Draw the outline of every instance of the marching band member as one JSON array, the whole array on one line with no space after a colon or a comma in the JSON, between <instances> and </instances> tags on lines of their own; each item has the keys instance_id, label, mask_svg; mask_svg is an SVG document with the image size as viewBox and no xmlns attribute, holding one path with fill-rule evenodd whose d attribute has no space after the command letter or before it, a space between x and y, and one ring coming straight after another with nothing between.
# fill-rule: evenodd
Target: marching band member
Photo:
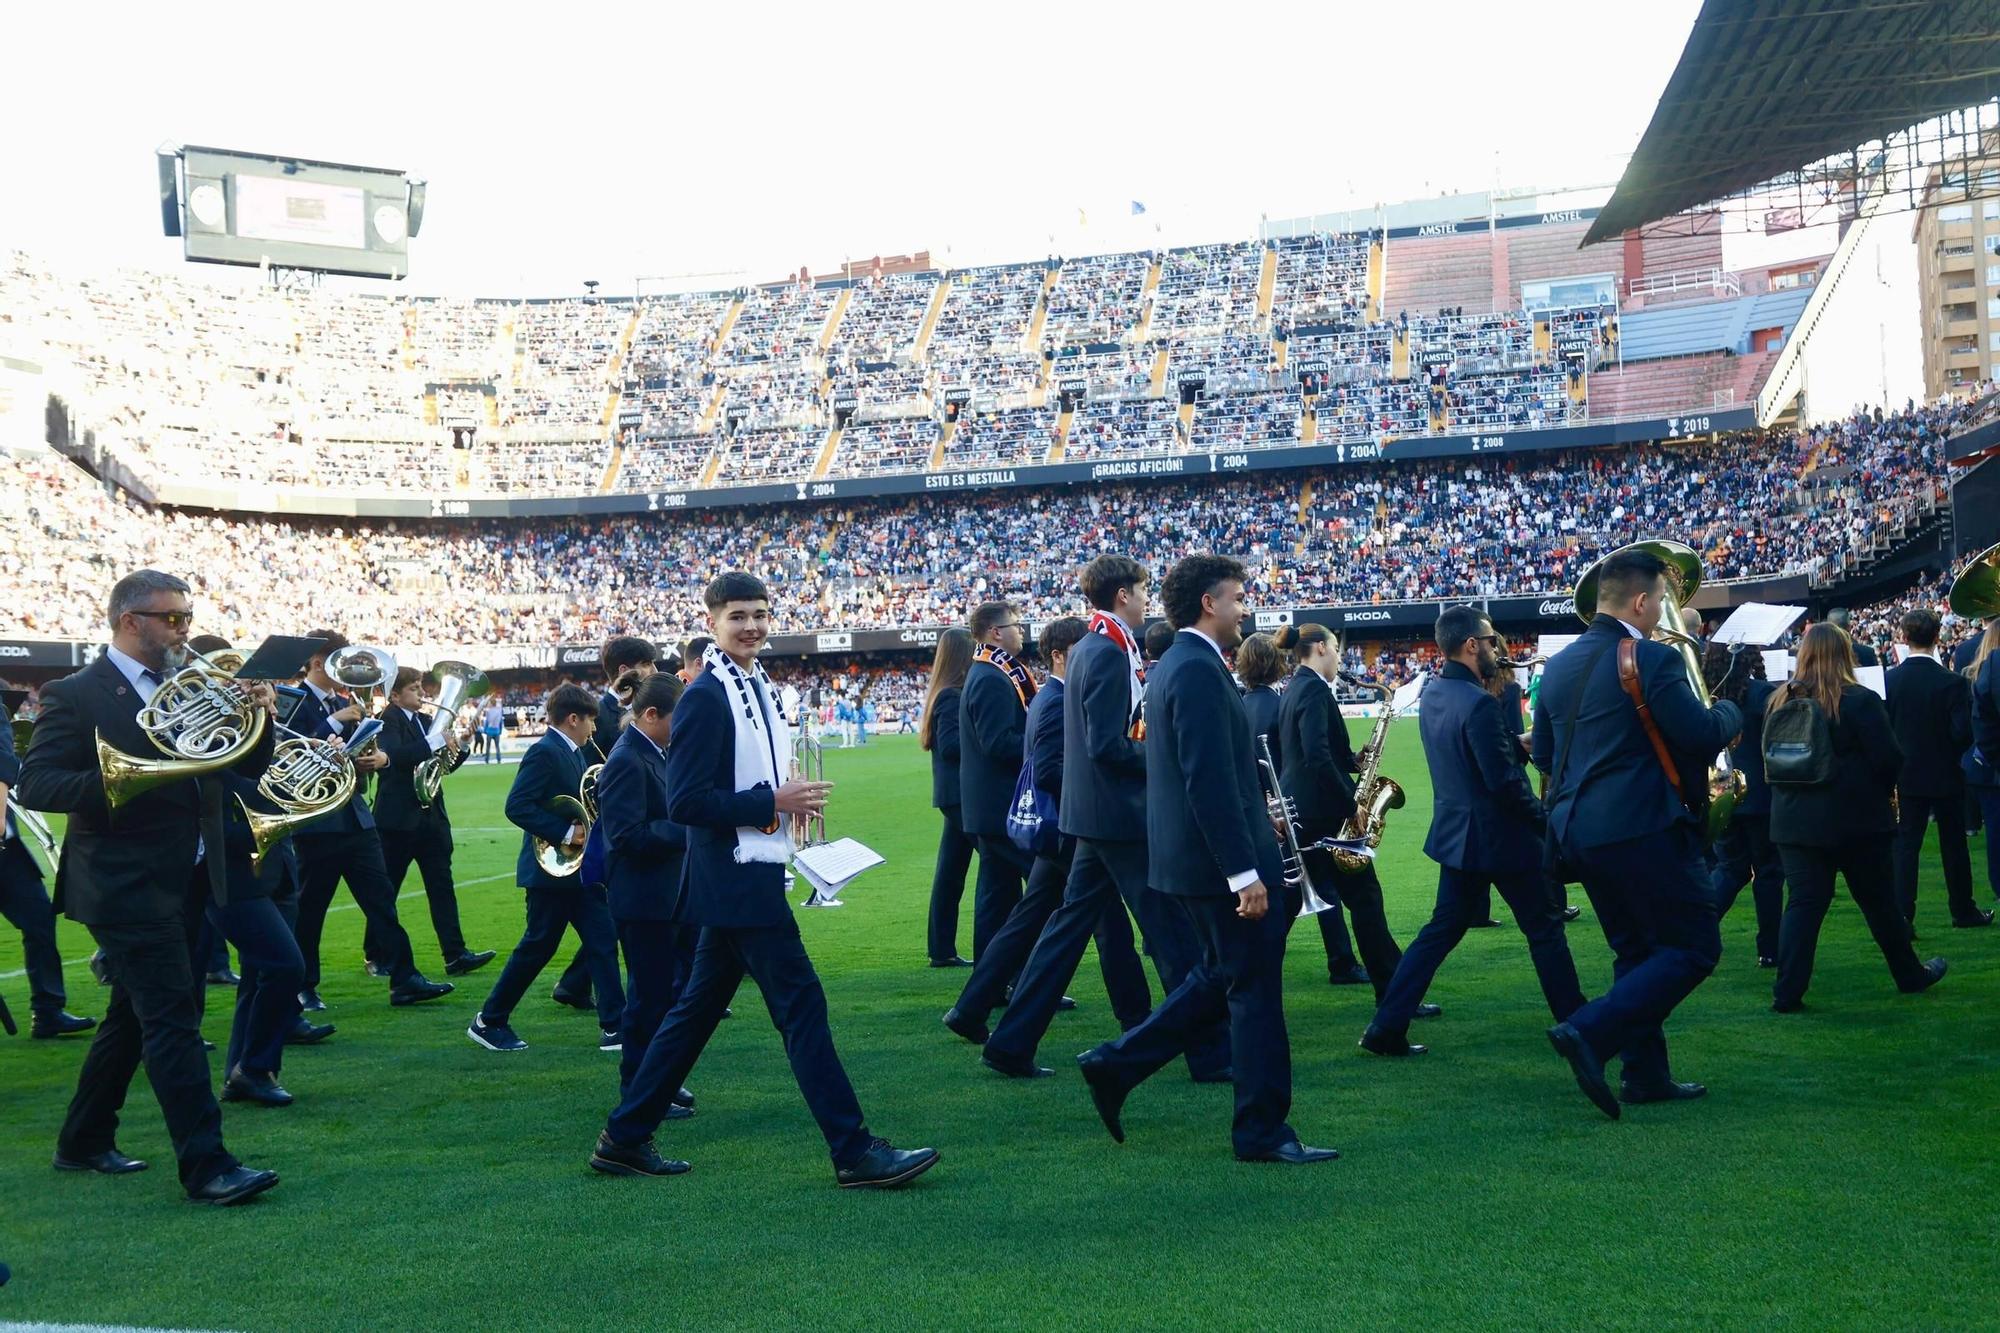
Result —
<instances>
[{"instance_id":1,"label":"marching band member","mask_svg":"<svg viewBox=\"0 0 2000 1333\"><path fill-rule=\"evenodd\" d=\"M936 858L929 904L927 941L929 965L934 968L967 967L971 964L957 954L956 939L964 882L975 848L963 825L960 770L961 750L959 711L963 685L976 648L968 629L954 626L940 632L923 707L919 744L930 756L932 775L932 806L940 811L943 826Z\"/></svg>"},{"instance_id":2,"label":"marching band member","mask_svg":"<svg viewBox=\"0 0 2000 1333\"><path fill-rule=\"evenodd\" d=\"M791 846L786 821L821 813L831 784L791 778L791 740L756 657L770 634L770 598L761 580L731 571L710 582L703 597L716 643L705 655L706 666L673 709L668 767L668 817L687 828L689 843L675 920L700 930L692 978L648 1045L637 1071L599 1138L589 1164L607 1174L660 1176L686 1172L689 1163L661 1157L652 1138L746 974L755 981L777 1026L801 1092L826 1140L842 1188L888 1188L904 1184L936 1165L936 1149L899 1150L870 1133L832 1042L825 995L784 894Z\"/></svg>"},{"instance_id":3,"label":"marching band member","mask_svg":"<svg viewBox=\"0 0 2000 1333\"><path fill-rule=\"evenodd\" d=\"M977 647L960 699L960 781L964 826L979 850L979 870L975 886L972 960L976 964L985 947L1018 902L1031 861L1007 837L1006 824L1021 766L1026 713L1038 686L1022 661L1028 628L1016 608L1005 602L986 602L974 609L968 626Z\"/></svg>"},{"instance_id":4,"label":"marching band member","mask_svg":"<svg viewBox=\"0 0 2000 1333\"><path fill-rule=\"evenodd\" d=\"M0 914L21 932L23 960L31 995L31 1034L33 1038L50 1039L88 1031L96 1026L96 1019L69 1014L56 937L56 915L43 883L43 871L23 842L24 832L11 809L5 809L9 788L18 784L20 764L15 748L11 716L0 706Z\"/></svg>"}]
</instances>

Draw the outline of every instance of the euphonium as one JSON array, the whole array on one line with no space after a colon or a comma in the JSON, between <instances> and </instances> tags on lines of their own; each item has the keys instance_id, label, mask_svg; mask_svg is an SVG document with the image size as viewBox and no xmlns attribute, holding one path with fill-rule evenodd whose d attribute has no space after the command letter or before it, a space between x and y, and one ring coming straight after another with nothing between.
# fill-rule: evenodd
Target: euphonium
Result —
<instances>
[{"instance_id":1,"label":"euphonium","mask_svg":"<svg viewBox=\"0 0 2000 1333\"><path fill-rule=\"evenodd\" d=\"M2000 618L2000 544L1995 544L1973 557L1956 573L1948 598L1950 609L1955 613L1970 620Z\"/></svg>"},{"instance_id":2,"label":"euphonium","mask_svg":"<svg viewBox=\"0 0 2000 1333\"><path fill-rule=\"evenodd\" d=\"M467 663L447 660L437 663L429 674L439 682L432 719L426 731L427 738L434 742L442 738L445 748L419 763L412 775L417 803L427 809L437 800L443 776L457 768L460 752L455 738L456 711L467 700L483 697L491 691L491 683L486 675Z\"/></svg>"},{"instance_id":3,"label":"euphonium","mask_svg":"<svg viewBox=\"0 0 2000 1333\"><path fill-rule=\"evenodd\" d=\"M600 763L588 766L581 777L579 787L579 801L583 808L587 823L594 825L598 818L597 790L604 764Z\"/></svg>"},{"instance_id":4,"label":"euphonium","mask_svg":"<svg viewBox=\"0 0 2000 1333\"><path fill-rule=\"evenodd\" d=\"M1701 558L1691 547L1673 541L1653 540L1631 544L1601 558L1585 570L1576 586L1574 598L1576 613L1587 625L1595 618L1598 596L1597 577L1604 560L1628 551L1644 550L1668 564L1660 621L1651 637L1674 648L1682 657L1691 686L1705 708L1714 706L1712 696L1706 683L1695 641L1681 629L1681 610L1701 585ZM1710 766L1708 775L1707 835L1713 842L1727 827L1748 783L1741 772L1728 765L1726 750Z\"/></svg>"},{"instance_id":5,"label":"euphonium","mask_svg":"<svg viewBox=\"0 0 2000 1333\"><path fill-rule=\"evenodd\" d=\"M1406 794L1399 784L1379 771L1389 726L1396 714L1388 689L1376 686L1381 695L1381 711L1370 737L1359 757L1359 772L1354 793L1355 811L1337 836L1344 840L1365 840L1368 847L1379 848L1387 812L1405 805ZM1337 848L1331 852L1337 868L1347 874L1361 873L1372 864L1371 859L1356 852Z\"/></svg>"},{"instance_id":6,"label":"euphonium","mask_svg":"<svg viewBox=\"0 0 2000 1333\"><path fill-rule=\"evenodd\" d=\"M533 840L534 858L544 873L557 877L569 876L579 871L583 856L583 849L565 844L553 844L536 836ZM583 826L587 835L592 819L581 799L566 795L557 795L549 800L545 808L568 819L570 823Z\"/></svg>"},{"instance_id":7,"label":"euphonium","mask_svg":"<svg viewBox=\"0 0 2000 1333\"><path fill-rule=\"evenodd\" d=\"M1281 831L1282 878L1284 887L1301 889L1301 903L1297 916L1304 917L1328 910L1332 906L1318 895L1304 860L1297 834L1294 802L1284 794L1271 752L1268 737L1260 734L1257 738L1261 753L1258 763L1266 794L1267 809Z\"/></svg>"},{"instance_id":8,"label":"euphonium","mask_svg":"<svg viewBox=\"0 0 2000 1333\"><path fill-rule=\"evenodd\" d=\"M96 751L108 808L114 810L150 790L172 782L229 769L242 760L261 740L267 720L266 710L254 702L231 675L200 654L190 652L188 663L163 681L137 715L137 722L165 759L130 755L96 737Z\"/></svg>"}]
</instances>

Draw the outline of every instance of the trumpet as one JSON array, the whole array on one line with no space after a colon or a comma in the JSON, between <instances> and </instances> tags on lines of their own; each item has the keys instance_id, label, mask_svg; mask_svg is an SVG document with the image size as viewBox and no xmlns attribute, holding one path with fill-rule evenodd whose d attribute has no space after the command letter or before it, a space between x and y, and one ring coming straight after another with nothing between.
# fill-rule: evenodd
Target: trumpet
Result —
<instances>
[{"instance_id":1,"label":"trumpet","mask_svg":"<svg viewBox=\"0 0 2000 1333\"><path fill-rule=\"evenodd\" d=\"M533 840L533 857L544 873L556 877L564 877L575 874L580 870L583 857L582 846L573 847L567 843L555 844L536 836ZM582 798L558 794L548 801L545 808L568 819L572 825L581 825L587 834L593 820Z\"/></svg>"},{"instance_id":2,"label":"trumpet","mask_svg":"<svg viewBox=\"0 0 2000 1333\"><path fill-rule=\"evenodd\" d=\"M1301 890L1301 905L1296 916L1305 917L1329 910L1332 905L1319 896L1303 859L1303 853L1297 836L1295 803L1283 793L1267 737L1260 734L1257 741L1261 752L1258 764L1266 791L1267 810L1282 832L1282 875L1284 888Z\"/></svg>"},{"instance_id":3,"label":"trumpet","mask_svg":"<svg viewBox=\"0 0 2000 1333\"><path fill-rule=\"evenodd\" d=\"M119 750L98 736L94 744L108 809L115 810L156 787L225 770L240 762L261 741L267 721L266 711L254 702L230 670L192 650L188 662L161 683L136 717L138 724L165 758L135 756Z\"/></svg>"},{"instance_id":4,"label":"trumpet","mask_svg":"<svg viewBox=\"0 0 2000 1333\"><path fill-rule=\"evenodd\" d=\"M794 776L798 781L824 782L824 746L807 726L800 726L794 740ZM799 848L827 842L824 808L819 813L792 816L792 838Z\"/></svg>"}]
</instances>

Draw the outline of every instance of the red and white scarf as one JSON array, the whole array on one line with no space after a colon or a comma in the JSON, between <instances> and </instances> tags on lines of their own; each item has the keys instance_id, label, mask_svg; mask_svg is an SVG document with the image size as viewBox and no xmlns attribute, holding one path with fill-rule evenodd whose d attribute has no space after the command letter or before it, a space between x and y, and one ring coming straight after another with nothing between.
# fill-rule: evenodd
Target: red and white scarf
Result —
<instances>
[{"instance_id":1,"label":"red and white scarf","mask_svg":"<svg viewBox=\"0 0 2000 1333\"><path fill-rule=\"evenodd\" d=\"M1130 629L1119 617L1102 610L1093 610L1088 626L1089 632L1105 636L1121 647L1126 653L1130 675L1129 686L1128 737L1143 741L1145 729L1143 718L1144 672L1142 655Z\"/></svg>"},{"instance_id":2,"label":"red and white scarf","mask_svg":"<svg viewBox=\"0 0 2000 1333\"><path fill-rule=\"evenodd\" d=\"M988 644L979 646L975 654L975 662L985 662L1003 671L1009 677L1024 710L1038 689L1031 673L1005 650L996 645Z\"/></svg>"}]
</instances>

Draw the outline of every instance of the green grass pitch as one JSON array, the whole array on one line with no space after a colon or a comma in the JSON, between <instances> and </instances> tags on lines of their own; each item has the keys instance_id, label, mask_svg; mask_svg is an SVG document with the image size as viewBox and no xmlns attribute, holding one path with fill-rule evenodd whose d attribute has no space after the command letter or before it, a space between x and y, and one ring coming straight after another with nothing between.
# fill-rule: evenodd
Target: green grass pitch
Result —
<instances>
[{"instance_id":1,"label":"green grass pitch","mask_svg":"<svg viewBox=\"0 0 2000 1333\"><path fill-rule=\"evenodd\" d=\"M1025 1085L993 1076L937 1021L967 974L924 967L923 923L936 836L925 760L907 736L827 755L833 834L861 837L889 859L848 891L844 910L802 913L802 926L829 993L836 1041L875 1132L943 1150L939 1168L900 1194L841 1193L753 986L745 989L692 1078L700 1114L662 1132L662 1147L695 1163L677 1180L609 1179L585 1168L590 1146L615 1095L615 1057L595 1050L592 1019L549 1002L546 973L514 1019L530 1050L510 1057L477 1049L463 1033L498 963L437 1004L396 1011L360 966L361 917L343 892L326 934L326 996L340 1033L326 1046L288 1052L283 1080L300 1098L289 1110L224 1108L229 1146L284 1182L247 1209L199 1209L182 1202L159 1110L140 1078L129 1102L120 1144L155 1167L128 1179L58 1177L48 1160L85 1042L0 1041L0 1255L17 1273L0 1295L0 1319L245 1329L792 1328L1871 1327L1993 1326L2000 1099L2000 932L1950 931L1934 862L1921 900L1922 949L1951 957L1952 975L1928 996L1898 997L1850 902L1831 913L1806 1014L1769 1013L1769 974L1754 967L1748 894L1724 924L1725 959L1670 1026L1677 1073L1711 1085L1705 1102L1637 1108L1614 1124L1589 1107L1542 1035L1548 1022L1517 930L1475 931L1447 962L1430 994L1446 1011L1415 1034L1434 1050L1415 1062L1364 1058L1354 1047L1371 1009L1365 988L1328 988L1316 930L1294 933L1285 1002L1295 1070L1294 1122L1308 1142L1341 1147L1343 1161L1306 1170L1236 1164L1228 1148L1229 1092L1167 1071L1131 1098L1122 1148L1099 1127L1071 1058L1114 1030L1091 957L1040 1054L1059 1076ZM472 767L450 780L464 921L473 946L510 949L523 919L501 804L512 769ZM1430 794L1414 726L1397 725L1385 765L1411 798L1391 819L1382 865L1393 931L1406 944L1429 912L1435 869L1420 853ZM1587 993L1608 984L1610 954L1589 911L1569 932ZM402 912L431 975L442 969L413 872ZM67 970L73 1011L101 1014L104 996L79 962ZM18 936L0 930L0 977L20 968ZM64 958L88 955L85 931L63 924ZM0 980L25 1025L25 980Z\"/></svg>"}]
</instances>

